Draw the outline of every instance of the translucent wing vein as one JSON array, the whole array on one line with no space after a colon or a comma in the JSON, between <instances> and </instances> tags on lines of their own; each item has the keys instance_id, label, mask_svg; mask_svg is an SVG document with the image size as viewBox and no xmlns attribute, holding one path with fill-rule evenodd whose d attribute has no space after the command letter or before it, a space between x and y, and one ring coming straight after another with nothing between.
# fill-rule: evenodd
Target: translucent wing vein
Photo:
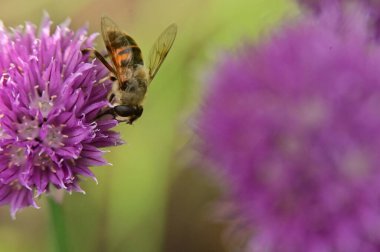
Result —
<instances>
[{"instance_id":1,"label":"translucent wing vein","mask_svg":"<svg viewBox=\"0 0 380 252\"><path fill-rule=\"evenodd\" d=\"M177 31L177 26L174 24L172 24L162 32L162 33L158 38L152 48L149 55L149 70L150 80L152 80L156 74L171 48L176 37Z\"/></svg>"}]
</instances>

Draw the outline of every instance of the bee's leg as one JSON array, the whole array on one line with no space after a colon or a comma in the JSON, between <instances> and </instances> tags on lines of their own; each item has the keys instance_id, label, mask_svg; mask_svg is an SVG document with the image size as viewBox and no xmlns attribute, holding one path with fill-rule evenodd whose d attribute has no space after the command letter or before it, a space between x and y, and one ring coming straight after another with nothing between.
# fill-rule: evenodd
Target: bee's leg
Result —
<instances>
[{"instance_id":1,"label":"bee's leg","mask_svg":"<svg viewBox=\"0 0 380 252\"><path fill-rule=\"evenodd\" d=\"M98 83L103 83L107 80L111 80L113 82L117 80L117 78L115 76L111 75L105 77L101 79L100 79Z\"/></svg>"},{"instance_id":2,"label":"bee's leg","mask_svg":"<svg viewBox=\"0 0 380 252\"><path fill-rule=\"evenodd\" d=\"M84 54L89 53L93 53L93 55L91 56L96 57L95 52L93 51L97 51L96 49L92 48L84 48L86 49L82 49L81 52ZM98 52L102 57L106 59L107 58L109 57L109 54L104 54L104 55Z\"/></svg>"},{"instance_id":3,"label":"bee's leg","mask_svg":"<svg viewBox=\"0 0 380 252\"><path fill-rule=\"evenodd\" d=\"M107 67L108 70L115 75L116 75L116 71L114 69L107 61L103 55L96 50L92 48L86 48L82 50L82 53L86 53L91 52L89 53L94 53L95 57L102 62L105 67Z\"/></svg>"}]
</instances>

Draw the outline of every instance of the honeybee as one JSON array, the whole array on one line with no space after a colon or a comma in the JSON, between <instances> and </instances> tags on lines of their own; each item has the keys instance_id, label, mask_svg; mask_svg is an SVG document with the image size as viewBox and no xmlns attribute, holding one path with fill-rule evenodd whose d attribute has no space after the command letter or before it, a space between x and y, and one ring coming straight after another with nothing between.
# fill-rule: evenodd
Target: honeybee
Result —
<instances>
[{"instance_id":1,"label":"honeybee","mask_svg":"<svg viewBox=\"0 0 380 252\"><path fill-rule=\"evenodd\" d=\"M108 100L112 106L104 111L99 116L111 114L120 122L124 122L131 124L142 115L143 111L142 103L149 85L155 76L171 48L175 39L177 32L177 26L173 23L163 31L154 44L150 52L148 60L148 68L144 64L141 50L133 38L121 31L115 23L109 17L101 17L101 32L108 54L111 57L112 65L97 51L93 49L85 49L85 51L93 51L96 57L107 67L111 74L110 79L114 81L111 91L108 96Z\"/></svg>"}]
</instances>

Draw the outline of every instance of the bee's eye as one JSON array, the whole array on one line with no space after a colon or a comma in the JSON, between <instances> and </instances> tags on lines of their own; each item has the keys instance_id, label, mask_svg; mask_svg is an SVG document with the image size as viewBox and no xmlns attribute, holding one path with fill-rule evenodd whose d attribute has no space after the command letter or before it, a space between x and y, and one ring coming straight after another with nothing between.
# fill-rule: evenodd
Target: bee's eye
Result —
<instances>
[{"instance_id":1,"label":"bee's eye","mask_svg":"<svg viewBox=\"0 0 380 252\"><path fill-rule=\"evenodd\" d=\"M114 109L115 113L120 116L125 117L131 116L131 115L135 114L135 109L136 108L125 105L117 105L119 106L115 106Z\"/></svg>"}]
</instances>

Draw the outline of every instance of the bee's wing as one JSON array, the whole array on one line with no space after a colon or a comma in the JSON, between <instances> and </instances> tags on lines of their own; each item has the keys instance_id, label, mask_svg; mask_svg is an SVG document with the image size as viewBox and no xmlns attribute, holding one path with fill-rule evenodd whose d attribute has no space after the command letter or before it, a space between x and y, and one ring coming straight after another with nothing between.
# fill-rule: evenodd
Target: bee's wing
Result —
<instances>
[{"instance_id":1,"label":"bee's wing","mask_svg":"<svg viewBox=\"0 0 380 252\"><path fill-rule=\"evenodd\" d=\"M150 52L149 59L149 72L150 80L152 80L156 74L172 46L176 36L177 32L177 28L176 24L172 24L162 32L162 33L158 38L152 48Z\"/></svg>"},{"instance_id":2,"label":"bee's wing","mask_svg":"<svg viewBox=\"0 0 380 252\"><path fill-rule=\"evenodd\" d=\"M121 67L121 61L123 60L128 61L132 61L132 52L125 56L126 52L121 58L119 50L125 48L129 48L130 44L126 36L110 18L104 16L101 19L101 30L102 36L108 52L117 70ZM128 63L127 61L123 63Z\"/></svg>"},{"instance_id":3,"label":"bee's wing","mask_svg":"<svg viewBox=\"0 0 380 252\"><path fill-rule=\"evenodd\" d=\"M101 31L104 42L108 52L112 58L114 50L114 49L112 46L110 35L115 34L120 31L116 24L109 18L105 16L104 15L101 19Z\"/></svg>"}]
</instances>

